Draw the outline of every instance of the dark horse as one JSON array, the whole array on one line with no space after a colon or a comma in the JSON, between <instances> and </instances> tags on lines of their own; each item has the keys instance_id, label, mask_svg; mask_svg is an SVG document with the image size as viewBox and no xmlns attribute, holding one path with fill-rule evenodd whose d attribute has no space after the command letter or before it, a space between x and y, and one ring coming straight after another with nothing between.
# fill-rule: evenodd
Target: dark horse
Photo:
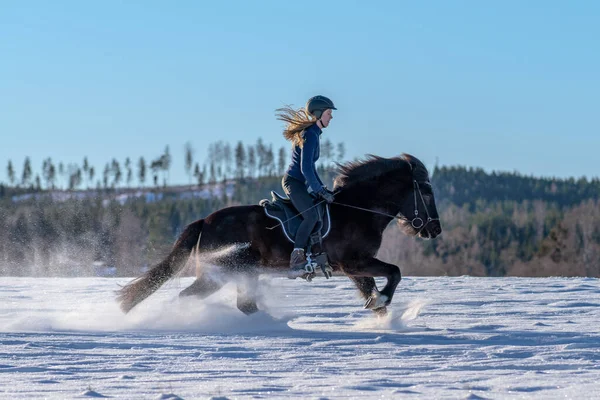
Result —
<instances>
[{"instance_id":1,"label":"dark horse","mask_svg":"<svg viewBox=\"0 0 600 400\"><path fill-rule=\"evenodd\" d=\"M393 219L397 219L406 234L427 239L437 237L442 231L427 170L421 161L412 155L405 154L392 158L370 156L364 161L347 163L339 168L339 175L334 179L335 202L330 205L331 231L323 241L323 247L334 271L344 273L354 282L366 302L365 307L384 315L401 279L400 267L378 260L375 256L381 244L383 231ZM266 216L263 208L257 204L224 208L186 226L169 255L164 260L118 291L118 297L122 311L128 312L181 270L194 250L214 251L230 245L234 250L212 257L211 263L218 266L223 274L218 278L198 266L194 283L181 292L181 296L193 295L203 298L217 291L231 278L242 277L238 282L237 307L247 315L257 311L255 287L259 274L288 269L292 244L284 236L280 228L270 229L276 222ZM387 283L380 292L373 277L387 277Z\"/></svg>"}]
</instances>

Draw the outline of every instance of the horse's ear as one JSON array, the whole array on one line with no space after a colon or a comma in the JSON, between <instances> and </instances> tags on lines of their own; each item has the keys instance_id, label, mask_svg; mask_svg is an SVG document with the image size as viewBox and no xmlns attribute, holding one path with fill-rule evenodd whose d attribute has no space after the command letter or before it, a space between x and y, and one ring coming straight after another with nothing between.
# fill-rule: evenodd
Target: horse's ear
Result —
<instances>
[{"instance_id":1,"label":"horse's ear","mask_svg":"<svg viewBox=\"0 0 600 400\"><path fill-rule=\"evenodd\" d=\"M417 166L415 162L414 161L414 157L411 155L407 153L402 153L400 157L400 158L404 160L408 166L410 171L412 172L415 168Z\"/></svg>"}]
</instances>

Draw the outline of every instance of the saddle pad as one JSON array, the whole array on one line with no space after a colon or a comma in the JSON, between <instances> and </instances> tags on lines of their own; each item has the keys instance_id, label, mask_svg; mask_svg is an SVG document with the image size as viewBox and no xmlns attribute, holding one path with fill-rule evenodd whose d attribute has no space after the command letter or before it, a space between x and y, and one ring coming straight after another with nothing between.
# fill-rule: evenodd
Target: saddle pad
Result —
<instances>
[{"instance_id":1,"label":"saddle pad","mask_svg":"<svg viewBox=\"0 0 600 400\"><path fill-rule=\"evenodd\" d=\"M299 226L302 221L302 215L297 215L298 211L293 206L289 200L284 197L272 192L273 200L262 199L259 204L264 208L266 216L278 222L272 225L280 224L283 228L283 233L290 242L294 243L296 234ZM320 228L321 237L324 238L329 234L331 226L329 208L328 204L323 203L317 207L320 216L320 220L315 227L315 231Z\"/></svg>"}]
</instances>

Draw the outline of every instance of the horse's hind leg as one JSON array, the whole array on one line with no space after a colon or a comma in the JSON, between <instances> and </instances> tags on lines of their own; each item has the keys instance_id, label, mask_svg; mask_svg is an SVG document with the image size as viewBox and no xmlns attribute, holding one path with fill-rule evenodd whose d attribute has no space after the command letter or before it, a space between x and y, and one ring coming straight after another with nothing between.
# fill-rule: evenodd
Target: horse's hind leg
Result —
<instances>
[{"instance_id":1,"label":"horse's hind leg","mask_svg":"<svg viewBox=\"0 0 600 400\"><path fill-rule=\"evenodd\" d=\"M256 302L258 283L258 274L244 274L237 284L237 308L245 314L249 315L259 311Z\"/></svg>"},{"instance_id":2,"label":"horse's hind leg","mask_svg":"<svg viewBox=\"0 0 600 400\"><path fill-rule=\"evenodd\" d=\"M232 253L217 256L210 259L210 264L204 263L200 263L196 257L196 267L197 279L187 288L180 293L180 296L196 296L202 299L209 296L223 287L232 276L227 274L227 266L229 265L239 257L239 250Z\"/></svg>"},{"instance_id":3,"label":"horse's hind leg","mask_svg":"<svg viewBox=\"0 0 600 400\"><path fill-rule=\"evenodd\" d=\"M183 297L188 296L196 296L202 299L209 296L220 289L226 282L224 282L220 279L216 279L209 274L203 274L198 278L188 287L181 292L180 292L179 296Z\"/></svg>"}]
</instances>

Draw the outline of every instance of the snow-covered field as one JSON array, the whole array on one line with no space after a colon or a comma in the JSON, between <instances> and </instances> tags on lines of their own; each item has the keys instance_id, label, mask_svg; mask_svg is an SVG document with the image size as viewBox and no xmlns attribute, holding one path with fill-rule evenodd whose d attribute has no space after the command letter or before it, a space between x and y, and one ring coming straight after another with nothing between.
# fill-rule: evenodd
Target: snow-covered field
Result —
<instances>
[{"instance_id":1,"label":"snow-covered field","mask_svg":"<svg viewBox=\"0 0 600 400\"><path fill-rule=\"evenodd\" d=\"M104 278L0 278L0 397L9 399L109 397L127 399L280 398L309 398L506 399L529 398L552 399L600 399L600 281L596 279L436 278L404 278L397 291L389 317L378 319L362 308L362 304L348 278L336 277L328 281L319 277L310 283L279 278L261 279L262 309L266 310L247 318L234 307L235 288L231 285L203 301L177 298L177 293L192 282L191 278L175 279L127 316L119 311L112 292L128 280Z\"/></svg>"}]
</instances>

